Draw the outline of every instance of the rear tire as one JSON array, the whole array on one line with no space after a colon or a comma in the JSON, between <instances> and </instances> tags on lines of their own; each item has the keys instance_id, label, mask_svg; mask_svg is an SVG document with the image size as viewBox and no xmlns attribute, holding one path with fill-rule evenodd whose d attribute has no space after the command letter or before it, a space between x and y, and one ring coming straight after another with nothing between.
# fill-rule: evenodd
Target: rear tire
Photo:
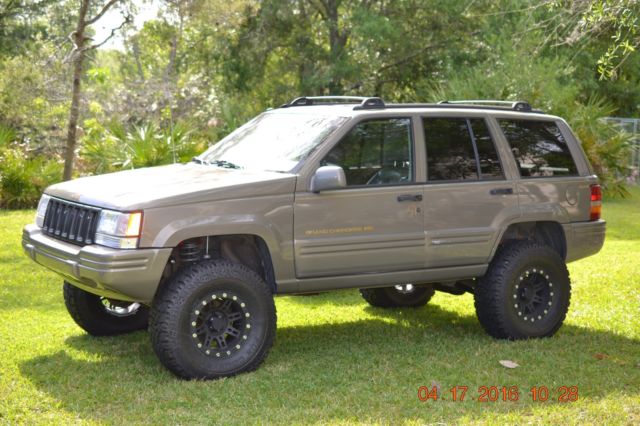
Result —
<instances>
[{"instance_id":1,"label":"rear tire","mask_svg":"<svg viewBox=\"0 0 640 426\"><path fill-rule=\"evenodd\" d=\"M149 311L147 307L134 302L122 302L101 297L87 292L66 282L63 286L63 293L66 307L70 315L77 324L88 333L94 336L104 336L124 334L139 330L146 329L148 325Z\"/></svg>"},{"instance_id":2,"label":"rear tire","mask_svg":"<svg viewBox=\"0 0 640 426\"><path fill-rule=\"evenodd\" d=\"M496 255L484 277L479 280L474 292L476 313L481 325L489 335L501 339L522 339L552 336L561 327L569 308L571 291L569 274L564 261L560 255L550 247L527 241L521 241L506 245Z\"/></svg>"},{"instance_id":3,"label":"rear tire","mask_svg":"<svg viewBox=\"0 0 640 426\"><path fill-rule=\"evenodd\" d=\"M181 379L216 379L254 370L264 361L275 337L276 325L276 311L273 296L268 286L255 272L243 265L227 261L207 261L196 264L181 271L160 290L152 307L150 322L150 334L154 350L164 366Z\"/></svg>"},{"instance_id":4,"label":"rear tire","mask_svg":"<svg viewBox=\"0 0 640 426\"><path fill-rule=\"evenodd\" d=\"M431 286L422 286L420 287L410 284L389 287L366 289L360 289L361 296L371 305L375 307L389 308L404 307L420 307L426 305L436 292Z\"/></svg>"}]
</instances>

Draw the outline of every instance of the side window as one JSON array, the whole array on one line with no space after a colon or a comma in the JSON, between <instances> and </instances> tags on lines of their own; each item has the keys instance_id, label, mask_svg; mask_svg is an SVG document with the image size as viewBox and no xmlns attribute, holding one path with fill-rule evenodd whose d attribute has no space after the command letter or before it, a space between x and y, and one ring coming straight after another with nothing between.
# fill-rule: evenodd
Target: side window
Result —
<instances>
[{"instance_id":1,"label":"side window","mask_svg":"<svg viewBox=\"0 0 640 426\"><path fill-rule=\"evenodd\" d=\"M424 118L423 122L426 142L428 177L428 181L484 180L503 179L504 177L499 159L492 139L484 119L448 118Z\"/></svg>"},{"instance_id":2,"label":"side window","mask_svg":"<svg viewBox=\"0 0 640 426\"><path fill-rule=\"evenodd\" d=\"M469 119L477 147L481 179L486 180L503 180L504 176L501 164L493 141L484 119Z\"/></svg>"},{"instance_id":3,"label":"side window","mask_svg":"<svg viewBox=\"0 0 640 426\"><path fill-rule=\"evenodd\" d=\"M543 121L500 119L499 123L510 145L511 150L518 165L521 177L570 176L577 176L577 169L566 142L555 122Z\"/></svg>"},{"instance_id":4,"label":"side window","mask_svg":"<svg viewBox=\"0 0 640 426\"><path fill-rule=\"evenodd\" d=\"M343 168L347 179L347 186L396 184L413 181L413 171L411 122L409 118L391 118L365 121L358 124L330 151L321 163L323 165L337 165Z\"/></svg>"},{"instance_id":5,"label":"side window","mask_svg":"<svg viewBox=\"0 0 640 426\"><path fill-rule=\"evenodd\" d=\"M423 118L427 155L428 181L475 180L479 179L473 146L466 119L462 118Z\"/></svg>"}]
</instances>

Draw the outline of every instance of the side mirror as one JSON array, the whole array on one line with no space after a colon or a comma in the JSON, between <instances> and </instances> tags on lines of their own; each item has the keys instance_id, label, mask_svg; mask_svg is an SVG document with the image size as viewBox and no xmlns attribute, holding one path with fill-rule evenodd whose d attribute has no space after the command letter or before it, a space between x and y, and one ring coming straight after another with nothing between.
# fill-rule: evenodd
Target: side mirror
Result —
<instances>
[{"instance_id":1,"label":"side mirror","mask_svg":"<svg viewBox=\"0 0 640 426\"><path fill-rule=\"evenodd\" d=\"M311 191L315 193L325 190L336 189L346 187L346 179L344 171L340 166L323 166L318 168L311 182Z\"/></svg>"}]
</instances>

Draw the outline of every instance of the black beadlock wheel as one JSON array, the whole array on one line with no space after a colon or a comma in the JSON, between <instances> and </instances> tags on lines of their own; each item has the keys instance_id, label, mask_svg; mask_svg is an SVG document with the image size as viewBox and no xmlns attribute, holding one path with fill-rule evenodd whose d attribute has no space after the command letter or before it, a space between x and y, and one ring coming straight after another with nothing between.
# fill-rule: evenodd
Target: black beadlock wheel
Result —
<instances>
[{"instance_id":1,"label":"black beadlock wheel","mask_svg":"<svg viewBox=\"0 0 640 426\"><path fill-rule=\"evenodd\" d=\"M436 292L431 286L416 286L412 284L404 284L390 287L364 289L360 289L361 296L372 306L385 308L406 307L418 307L426 305Z\"/></svg>"},{"instance_id":2,"label":"black beadlock wheel","mask_svg":"<svg viewBox=\"0 0 640 426\"><path fill-rule=\"evenodd\" d=\"M120 301L97 296L65 282L63 286L63 293L66 307L73 320L88 333L95 336L103 336L123 334L147 328L148 324L149 312L148 308L138 303Z\"/></svg>"},{"instance_id":3,"label":"black beadlock wheel","mask_svg":"<svg viewBox=\"0 0 640 426\"><path fill-rule=\"evenodd\" d=\"M264 360L274 340L276 327L276 313L273 295L265 282L253 271L243 265L226 261L207 261L188 267L171 280L160 290L152 307L150 321L150 333L154 349L161 362L178 377L189 379L212 379L231 376L256 369Z\"/></svg>"},{"instance_id":4,"label":"black beadlock wheel","mask_svg":"<svg viewBox=\"0 0 640 426\"><path fill-rule=\"evenodd\" d=\"M508 244L497 253L486 274L479 281L474 293L476 313L483 328L493 337L504 339L519 339L552 336L561 327L569 308L571 291L569 274L564 261L556 251L549 247L526 241Z\"/></svg>"}]
</instances>

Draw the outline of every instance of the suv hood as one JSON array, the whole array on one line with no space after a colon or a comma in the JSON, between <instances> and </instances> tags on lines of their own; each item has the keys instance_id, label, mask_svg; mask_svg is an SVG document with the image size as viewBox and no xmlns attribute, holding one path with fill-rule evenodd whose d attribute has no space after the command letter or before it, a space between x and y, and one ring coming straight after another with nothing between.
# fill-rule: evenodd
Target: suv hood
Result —
<instances>
[{"instance_id":1,"label":"suv hood","mask_svg":"<svg viewBox=\"0 0 640 426\"><path fill-rule=\"evenodd\" d=\"M138 169L82 178L53 185L47 188L45 193L52 196L88 205L124 211L137 210L181 204L258 196L276 195L294 192L296 176L291 174L262 171L252 171L220 168L215 166L189 163Z\"/></svg>"}]
</instances>

